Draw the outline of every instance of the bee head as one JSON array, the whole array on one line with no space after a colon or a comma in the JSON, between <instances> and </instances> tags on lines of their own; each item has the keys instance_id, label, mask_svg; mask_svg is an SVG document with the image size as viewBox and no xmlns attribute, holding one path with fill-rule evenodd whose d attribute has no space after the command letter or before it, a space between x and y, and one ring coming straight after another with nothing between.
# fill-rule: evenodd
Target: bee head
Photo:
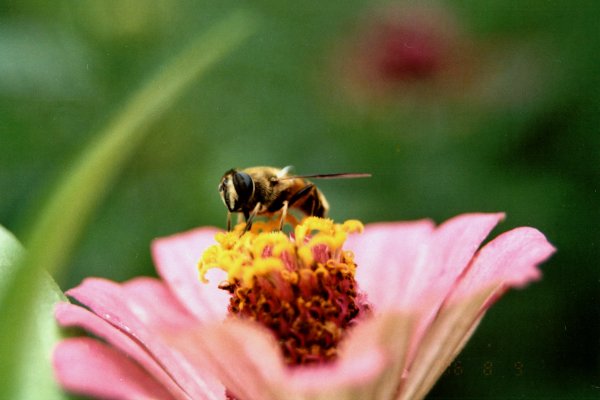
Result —
<instances>
[{"instance_id":1,"label":"bee head","mask_svg":"<svg viewBox=\"0 0 600 400\"><path fill-rule=\"evenodd\" d=\"M218 187L219 192L224 203L230 212L234 212L241 211L245 208L247 208L248 203L253 196L255 187L254 182L249 174L232 169L232 170L226 172L222 179Z\"/></svg>"}]
</instances>

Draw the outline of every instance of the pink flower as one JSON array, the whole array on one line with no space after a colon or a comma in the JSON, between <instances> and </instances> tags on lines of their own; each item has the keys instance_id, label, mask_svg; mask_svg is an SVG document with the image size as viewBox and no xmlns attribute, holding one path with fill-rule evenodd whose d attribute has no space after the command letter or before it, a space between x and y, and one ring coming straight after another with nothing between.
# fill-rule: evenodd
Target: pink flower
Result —
<instances>
[{"instance_id":1,"label":"pink flower","mask_svg":"<svg viewBox=\"0 0 600 400\"><path fill-rule=\"evenodd\" d=\"M454 17L452 10L437 5L395 5L378 9L358 25L356 33L343 41L338 52L334 53L334 79L341 80L339 85L357 100L383 100L400 96L430 95L434 93L437 98L441 94L450 95L454 92L464 91L473 79L474 67L474 44L465 33L459 18Z\"/></svg>"},{"instance_id":2,"label":"pink flower","mask_svg":"<svg viewBox=\"0 0 600 400\"><path fill-rule=\"evenodd\" d=\"M555 250L537 229L522 227L504 233L480 248L482 242L503 216L499 214L465 214L454 218L437 227L430 221L367 224L362 235L350 235L342 251L345 235L357 225L338 225L323 236L307 228L305 232L296 230L292 248L278 236L259 247L257 243L271 234L262 233L250 248L254 260L278 257L282 263L263 263L253 276L244 275L232 246L238 245L219 235L221 247L205 252L203 274L215 259L227 265L227 281L218 288L214 281L225 277L214 269L207 272L210 284L200 282L195 264L213 242L218 229L202 228L154 241L152 251L161 280L141 277L121 284L92 277L66 293L84 306L62 303L55 312L60 325L81 327L98 338L79 337L63 340L53 353L56 376L65 389L99 398L224 399L228 396L240 399L409 399L423 398L469 338L488 308L510 287L521 287L541 276L537 266ZM324 296L353 315L338 344L330 340L309 346L321 362L296 365L282 349L283 340L249 318L226 317L228 312L244 310L261 322L277 301L259 301L268 288L283 299L323 284L321 280L311 280L310 270L290 269L292 265L318 265L313 275L334 279L338 293ZM336 336L341 322L326 321L315 335ZM295 343L305 343L304 328L293 331ZM359 290L348 280L355 270ZM318 320L321 311L308 308L312 318ZM321 270L321 257L326 257L327 270ZM279 330L285 319L272 321ZM325 350L313 349L322 343Z\"/></svg>"}]
</instances>

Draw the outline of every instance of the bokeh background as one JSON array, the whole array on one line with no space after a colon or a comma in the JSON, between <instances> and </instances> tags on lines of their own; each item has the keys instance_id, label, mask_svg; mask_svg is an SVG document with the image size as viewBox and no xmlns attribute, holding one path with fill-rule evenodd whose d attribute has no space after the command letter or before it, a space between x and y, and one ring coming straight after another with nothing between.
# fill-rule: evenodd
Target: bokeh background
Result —
<instances>
[{"instance_id":1,"label":"bokeh background","mask_svg":"<svg viewBox=\"0 0 600 400\"><path fill-rule=\"evenodd\" d=\"M56 278L63 290L76 285L86 276L101 276L120 281L139 275L155 275L148 250L151 239L202 225L225 226L225 210L215 189L221 174L229 168L259 165L293 165L298 173L371 172L370 180L323 181L319 184L332 206L333 219L358 218L366 222L428 218L440 222L459 213L475 211L506 211L507 219L495 233L525 224L541 229L559 250L543 267L544 278L523 291L511 291L487 315L474 337L432 392L429 398L597 398L600 394L600 278L598 261L600 257L600 3L594 0L382 1L255 1L245 5L260 21L257 32L193 86L157 124L120 176L81 237L66 269ZM194 38L239 5L233 1L123 0L85 1L4 0L0 4L0 222L21 238L58 180L69 170L80 151L147 77Z\"/></svg>"}]
</instances>

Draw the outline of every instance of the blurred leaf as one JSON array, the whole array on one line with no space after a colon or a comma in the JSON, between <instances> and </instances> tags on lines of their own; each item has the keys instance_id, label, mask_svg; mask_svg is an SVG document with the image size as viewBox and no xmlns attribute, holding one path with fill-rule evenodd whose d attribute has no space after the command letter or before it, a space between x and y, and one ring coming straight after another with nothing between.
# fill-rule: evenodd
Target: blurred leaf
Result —
<instances>
[{"instance_id":1,"label":"blurred leaf","mask_svg":"<svg viewBox=\"0 0 600 400\"><path fill-rule=\"evenodd\" d=\"M0 293L5 290L5 285L8 280L11 273L11 268L18 260L22 255L23 250L21 245L11 233L2 226L0 224Z\"/></svg>"},{"instance_id":2,"label":"blurred leaf","mask_svg":"<svg viewBox=\"0 0 600 400\"><path fill-rule=\"evenodd\" d=\"M15 398L26 399L57 399L64 398L62 392L57 386L54 379L50 361L51 353L55 343L60 339L60 334L53 317L54 306L57 302L67 300L52 278L45 271L41 271L39 287L31 306L28 311L31 316L29 329L24 333L22 339L27 345L20 364L18 370L13 372L17 390ZM20 259L25 256L24 252L20 244L10 232L0 225L0 294L4 294L7 288L6 283L11 281ZM10 343L3 343L2 346L10 346Z\"/></svg>"},{"instance_id":3,"label":"blurred leaf","mask_svg":"<svg viewBox=\"0 0 600 400\"><path fill-rule=\"evenodd\" d=\"M54 274L63 266L90 216L118 174L148 131L149 126L156 121L199 76L221 59L251 33L254 26L252 17L243 11L238 11L216 24L175 58L165 65L123 105L91 144L67 175L35 222L27 242L28 252L18 264L5 282L5 289L0 295L0 313L2 320L0 327L0 398L14 399L23 393L19 371L38 368L40 363L26 356L32 340L36 340L34 327L36 314L34 304L41 299L47 284L39 279L44 269Z\"/></svg>"}]
</instances>

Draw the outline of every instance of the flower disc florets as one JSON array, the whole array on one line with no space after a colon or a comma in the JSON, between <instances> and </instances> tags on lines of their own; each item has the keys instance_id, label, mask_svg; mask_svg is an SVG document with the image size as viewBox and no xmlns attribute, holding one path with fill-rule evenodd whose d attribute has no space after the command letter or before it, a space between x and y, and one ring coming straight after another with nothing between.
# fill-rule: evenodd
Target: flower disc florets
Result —
<instances>
[{"instance_id":1,"label":"flower disc florets","mask_svg":"<svg viewBox=\"0 0 600 400\"><path fill-rule=\"evenodd\" d=\"M216 235L217 244L206 250L199 265L200 274L203 281L206 271L212 268L219 268L227 272L227 279L218 286L231 294L228 310L231 315L256 321L267 327L276 335L287 363L291 365L328 361L336 357L338 344L355 318L368 311L368 305L358 289L354 276L356 268L352 253L341 249L348 233L362 231L363 227L360 222L351 220L339 225L328 219L309 217L296 226L291 236L279 231L270 232L268 224L256 222L250 231L243 233L244 224L240 224L232 232L221 232Z\"/></svg>"}]
</instances>

